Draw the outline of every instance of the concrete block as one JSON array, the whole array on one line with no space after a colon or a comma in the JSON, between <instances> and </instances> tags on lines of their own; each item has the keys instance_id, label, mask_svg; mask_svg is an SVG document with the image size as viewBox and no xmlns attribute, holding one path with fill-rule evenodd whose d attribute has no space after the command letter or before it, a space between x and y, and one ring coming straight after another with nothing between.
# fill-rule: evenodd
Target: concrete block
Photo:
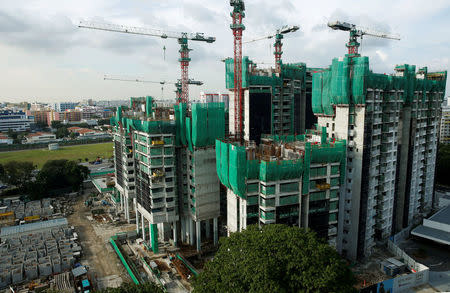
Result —
<instances>
[{"instance_id":1,"label":"concrete block","mask_svg":"<svg viewBox=\"0 0 450 293\"><path fill-rule=\"evenodd\" d=\"M25 267L25 275L28 280L30 280L30 281L35 279L38 278L38 266L36 264L32 264Z\"/></svg>"},{"instance_id":2,"label":"concrete block","mask_svg":"<svg viewBox=\"0 0 450 293\"><path fill-rule=\"evenodd\" d=\"M48 276L52 274L52 266L50 262L46 262L48 263L40 263L39 266L39 276Z\"/></svg>"}]
</instances>

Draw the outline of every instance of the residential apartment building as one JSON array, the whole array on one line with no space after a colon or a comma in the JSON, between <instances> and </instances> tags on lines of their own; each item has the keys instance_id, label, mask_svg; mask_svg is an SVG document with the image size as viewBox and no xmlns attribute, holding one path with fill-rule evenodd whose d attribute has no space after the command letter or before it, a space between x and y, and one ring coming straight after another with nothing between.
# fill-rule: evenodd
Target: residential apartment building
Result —
<instances>
[{"instance_id":1,"label":"residential apartment building","mask_svg":"<svg viewBox=\"0 0 450 293\"><path fill-rule=\"evenodd\" d=\"M285 136L271 135L264 135L259 145L249 142L242 145L234 142L220 141L216 142L217 162L217 170L221 183L227 187L227 223L228 233L241 231L251 224L265 225L270 224L284 224L312 229L332 246L336 247L337 241L339 206L339 201L345 179L346 145L345 140L338 141L327 139L325 131L309 130L306 135L289 135Z\"/></svg>"},{"instance_id":2,"label":"residential apartment building","mask_svg":"<svg viewBox=\"0 0 450 293\"><path fill-rule=\"evenodd\" d=\"M242 68L243 74L242 81L244 105L242 114L244 138L247 141L255 141L258 145L262 134L284 135L289 134L304 134L305 130L313 127L315 119L312 113L310 102L311 88L311 78L310 69L306 67L306 63L280 64L280 72L276 72L274 68L269 68L259 69L255 63L251 61L248 57L244 57L242 61ZM234 68L233 59L225 59L226 79L226 87L230 90L234 88ZM234 106L230 106L229 113L229 120L234 122L236 113ZM232 90L229 93L229 104L234 105L234 94ZM235 133L235 127L234 123L230 123L230 133Z\"/></svg>"},{"instance_id":3,"label":"residential apartment building","mask_svg":"<svg viewBox=\"0 0 450 293\"><path fill-rule=\"evenodd\" d=\"M431 210L440 112L445 88L446 72L428 73L425 67L416 72L415 66L407 65L396 66L394 75L376 74L369 70L369 57L347 57L334 59L330 67L313 75L312 108L318 119L318 126L326 128L330 138L347 140L346 180L340 203L338 242L337 249L345 256L353 259L366 257L371 254L376 243L381 243L394 233L416 222Z\"/></svg>"},{"instance_id":4,"label":"residential apartment building","mask_svg":"<svg viewBox=\"0 0 450 293\"><path fill-rule=\"evenodd\" d=\"M445 144L450 144L450 104L448 104L448 99L446 105L443 106L442 110L442 114L440 124L440 143Z\"/></svg>"},{"instance_id":5,"label":"residential apartment building","mask_svg":"<svg viewBox=\"0 0 450 293\"><path fill-rule=\"evenodd\" d=\"M50 127L52 121L60 121L65 123L76 122L80 122L81 120L81 113L80 111L72 110L68 110L64 112L60 112L52 111L47 112L47 123Z\"/></svg>"},{"instance_id":6,"label":"residential apartment building","mask_svg":"<svg viewBox=\"0 0 450 293\"><path fill-rule=\"evenodd\" d=\"M223 138L225 129L223 104L214 103L204 104L192 104L192 109L187 109L185 104L176 105L175 108L161 108L156 111L151 97L146 98L131 98L130 109L124 110L119 106L116 116L111 119L114 132L116 183L127 219L130 220L130 206L133 201L137 230L141 232L144 241L148 241L154 252L157 252L162 241L171 241L176 245L181 242L197 246L197 250L201 250L202 241L211 236L211 223L213 232L213 241L218 242L218 219L220 211L219 193L219 181L215 169L215 160L214 143L216 138ZM149 234L145 233L148 226Z\"/></svg>"},{"instance_id":7,"label":"residential apartment building","mask_svg":"<svg viewBox=\"0 0 450 293\"><path fill-rule=\"evenodd\" d=\"M30 130L31 123L34 123L34 116L27 116L25 112L21 111L4 110L0 112L0 132L6 132L10 129L16 132L21 132Z\"/></svg>"},{"instance_id":8,"label":"residential apartment building","mask_svg":"<svg viewBox=\"0 0 450 293\"><path fill-rule=\"evenodd\" d=\"M57 102L59 103L54 103L53 106L54 111L59 112L64 112L68 110L73 110L79 104L75 102Z\"/></svg>"}]
</instances>

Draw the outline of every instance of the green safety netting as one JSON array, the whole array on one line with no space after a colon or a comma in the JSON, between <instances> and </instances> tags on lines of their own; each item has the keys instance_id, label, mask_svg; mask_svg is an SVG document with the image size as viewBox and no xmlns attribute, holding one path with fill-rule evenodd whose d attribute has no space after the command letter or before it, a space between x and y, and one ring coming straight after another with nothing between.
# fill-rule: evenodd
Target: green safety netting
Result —
<instances>
[{"instance_id":1,"label":"green safety netting","mask_svg":"<svg viewBox=\"0 0 450 293\"><path fill-rule=\"evenodd\" d=\"M445 90L446 76L447 72L439 72L434 74L444 74L444 79L440 80L422 79L416 78L416 66L406 64L396 66L396 69L404 72L403 76L390 76L383 74L377 74L370 71L368 57L360 57L350 58L346 57L341 60L334 58L331 66L323 71L314 73L312 80L312 109L315 114L334 115L333 106L341 104L365 104L365 98L368 88L386 91L397 90L404 90L402 97L404 102L409 103L414 102L414 91L421 91L421 101L426 101L427 92L436 92ZM422 73L428 74L426 68L421 68ZM353 73L350 79L350 72ZM352 97L350 101L350 93Z\"/></svg>"},{"instance_id":2,"label":"green safety netting","mask_svg":"<svg viewBox=\"0 0 450 293\"><path fill-rule=\"evenodd\" d=\"M312 109L314 113L319 114L323 114L322 101L322 92L323 74L321 73L314 73L312 79Z\"/></svg>"},{"instance_id":3,"label":"green safety netting","mask_svg":"<svg viewBox=\"0 0 450 293\"><path fill-rule=\"evenodd\" d=\"M193 145L191 135L192 132L191 119L192 118L188 117L186 119L186 137L188 146L190 151L193 152Z\"/></svg>"},{"instance_id":4,"label":"green safety netting","mask_svg":"<svg viewBox=\"0 0 450 293\"><path fill-rule=\"evenodd\" d=\"M247 164L245 147L241 146L237 146L229 143L229 183L234 193L242 198L246 199L246 186Z\"/></svg>"},{"instance_id":5,"label":"green safety netting","mask_svg":"<svg viewBox=\"0 0 450 293\"><path fill-rule=\"evenodd\" d=\"M228 58L226 59L225 60L225 73L226 71L225 78L226 88L229 89L233 89L234 87L234 59L232 58ZM248 78L249 76L248 69L251 62L248 57L249 56L244 56L242 59L242 87L244 88L248 87Z\"/></svg>"},{"instance_id":6,"label":"green safety netting","mask_svg":"<svg viewBox=\"0 0 450 293\"><path fill-rule=\"evenodd\" d=\"M247 160L247 179L257 179L259 178L260 164L258 160Z\"/></svg>"},{"instance_id":7,"label":"green safety netting","mask_svg":"<svg viewBox=\"0 0 450 293\"><path fill-rule=\"evenodd\" d=\"M326 127L322 127L321 138L321 144L325 144L327 140L327 129Z\"/></svg>"},{"instance_id":8,"label":"green safety netting","mask_svg":"<svg viewBox=\"0 0 450 293\"><path fill-rule=\"evenodd\" d=\"M302 158L297 160L293 160L273 161L269 162L265 161L261 161L260 168L260 175L259 179L266 182L271 181L292 179L301 177L303 173L304 168L303 167L303 162Z\"/></svg>"},{"instance_id":9,"label":"green safety netting","mask_svg":"<svg viewBox=\"0 0 450 293\"><path fill-rule=\"evenodd\" d=\"M345 57L341 62L336 58L333 59L331 68L331 72L333 77L331 81L331 93L333 100L334 104L348 104L349 102L349 58Z\"/></svg>"},{"instance_id":10,"label":"green safety netting","mask_svg":"<svg viewBox=\"0 0 450 293\"><path fill-rule=\"evenodd\" d=\"M151 96L147 96L146 99L146 115L149 116L152 114L153 110L152 108L153 104L153 98Z\"/></svg>"},{"instance_id":11,"label":"green safety netting","mask_svg":"<svg viewBox=\"0 0 450 293\"><path fill-rule=\"evenodd\" d=\"M311 155L311 145L310 143L306 143L305 146L304 165L304 170L308 170L305 172L304 173L302 179L302 194L308 194L309 192L309 180L310 174L309 169L310 171Z\"/></svg>"},{"instance_id":12,"label":"green safety netting","mask_svg":"<svg viewBox=\"0 0 450 293\"><path fill-rule=\"evenodd\" d=\"M305 153L303 158L293 160L271 161L247 160L245 147L231 144L216 139L216 167L219 179L224 185L240 197L245 198L247 180L252 179L258 179L265 182L293 179L302 177L302 194L309 194L310 163L322 163L339 162L340 173L341 175L339 179L340 184L344 183L345 176L346 148L346 141L344 140L333 143L329 143L321 145L315 145L308 142L305 145ZM266 191L262 190L263 194Z\"/></svg>"},{"instance_id":13,"label":"green safety netting","mask_svg":"<svg viewBox=\"0 0 450 293\"><path fill-rule=\"evenodd\" d=\"M364 56L364 57L353 58L353 69L352 86L353 104L365 104L365 98L367 87L367 80L369 73L369 61L368 57Z\"/></svg>"},{"instance_id":14,"label":"green safety netting","mask_svg":"<svg viewBox=\"0 0 450 293\"><path fill-rule=\"evenodd\" d=\"M334 143L325 144L319 145L311 145L311 163L321 163L340 162L342 157L345 157L346 153L346 140L341 140Z\"/></svg>"},{"instance_id":15,"label":"green safety netting","mask_svg":"<svg viewBox=\"0 0 450 293\"><path fill-rule=\"evenodd\" d=\"M221 139L225 137L225 110L224 103L198 103L192 105L192 109L191 114L192 116L189 134L186 131L186 139L191 142L192 146L197 147L202 147L214 145L216 139Z\"/></svg>"},{"instance_id":16,"label":"green safety netting","mask_svg":"<svg viewBox=\"0 0 450 293\"><path fill-rule=\"evenodd\" d=\"M192 144L196 146L205 146L208 141L209 130L207 126L208 125L206 104L199 104L197 103L192 105Z\"/></svg>"}]
</instances>

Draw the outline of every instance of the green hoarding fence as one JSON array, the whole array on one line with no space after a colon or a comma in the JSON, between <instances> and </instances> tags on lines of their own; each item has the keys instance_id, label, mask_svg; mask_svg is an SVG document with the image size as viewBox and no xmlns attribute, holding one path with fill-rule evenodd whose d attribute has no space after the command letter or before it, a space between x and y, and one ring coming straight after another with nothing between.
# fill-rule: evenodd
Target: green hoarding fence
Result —
<instances>
[{"instance_id":1,"label":"green hoarding fence","mask_svg":"<svg viewBox=\"0 0 450 293\"><path fill-rule=\"evenodd\" d=\"M158 253L159 253L158 240L158 233L157 224L151 224L150 227L151 245L152 250L155 254Z\"/></svg>"},{"instance_id":2,"label":"green hoarding fence","mask_svg":"<svg viewBox=\"0 0 450 293\"><path fill-rule=\"evenodd\" d=\"M117 236L113 236L110 238L110 242L118 256L124 266L131 278L134 283L138 285L140 284L139 281L127 262L124 257L116 243L115 240L117 240Z\"/></svg>"}]
</instances>

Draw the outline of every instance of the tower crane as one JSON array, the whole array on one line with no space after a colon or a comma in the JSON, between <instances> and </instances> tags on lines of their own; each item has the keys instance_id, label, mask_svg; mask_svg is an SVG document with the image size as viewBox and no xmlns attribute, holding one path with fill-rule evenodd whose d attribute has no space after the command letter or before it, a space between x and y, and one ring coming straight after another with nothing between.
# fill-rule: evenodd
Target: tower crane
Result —
<instances>
[{"instance_id":1,"label":"tower crane","mask_svg":"<svg viewBox=\"0 0 450 293\"><path fill-rule=\"evenodd\" d=\"M281 70L281 57L283 53L282 48L282 44L281 40L283 39L283 35L299 30L299 26L284 26L279 29L276 30L275 34L271 34L266 36L244 42L244 44L253 42L261 40L275 38L274 48L275 48L274 54L275 58L275 66L276 72L280 72Z\"/></svg>"},{"instance_id":2,"label":"tower crane","mask_svg":"<svg viewBox=\"0 0 450 293\"><path fill-rule=\"evenodd\" d=\"M396 40L400 40L400 36L398 35L381 32L363 28L350 23L338 21L328 22L328 26L334 30L350 31L349 42L345 45L348 49L348 56L353 57L360 56L358 52L358 48L360 45L357 38L359 37L362 39L363 35L365 35L382 38Z\"/></svg>"},{"instance_id":3,"label":"tower crane","mask_svg":"<svg viewBox=\"0 0 450 293\"><path fill-rule=\"evenodd\" d=\"M242 112L243 108L242 75L242 33L245 28L246 27L242 24L242 20L245 16L245 5L243 0L230 0L230 5L234 10L229 14L232 18L232 23L230 27L233 32L234 40L234 90L233 88L234 96L234 108L235 112L234 119L234 128L236 139L240 140L243 136L243 129Z\"/></svg>"},{"instance_id":4,"label":"tower crane","mask_svg":"<svg viewBox=\"0 0 450 293\"><path fill-rule=\"evenodd\" d=\"M188 89L189 79L188 70L190 60L188 52L192 50L188 46L188 40L205 42L208 43L214 43L217 38L209 36L205 36L204 33L197 33L175 32L158 30L146 28L120 25L115 24L103 23L88 21L81 21L79 25L80 28L84 28L124 33L158 37L165 39L169 38L176 39L181 47L179 51L180 55L179 61L181 65L181 88L180 99L177 99L177 103L181 102L188 103L189 97Z\"/></svg>"},{"instance_id":5,"label":"tower crane","mask_svg":"<svg viewBox=\"0 0 450 293\"><path fill-rule=\"evenodd\" d=\"M175 85L176 89L175 91L176 95L177 104L181 101L182 85L181 81L179 78L177 82L157 81L146 80L135 78L127 78L113 77L105 75L104 80L122 81L129 82L153 83L157 84L161 84L161 89L163 93L163 88L165 84L171 84ZM191 85L195 85L199 86L203 85L203 81L197 81L192 79L188 79L187 84Z\"/></svg>"}]
</instances>

